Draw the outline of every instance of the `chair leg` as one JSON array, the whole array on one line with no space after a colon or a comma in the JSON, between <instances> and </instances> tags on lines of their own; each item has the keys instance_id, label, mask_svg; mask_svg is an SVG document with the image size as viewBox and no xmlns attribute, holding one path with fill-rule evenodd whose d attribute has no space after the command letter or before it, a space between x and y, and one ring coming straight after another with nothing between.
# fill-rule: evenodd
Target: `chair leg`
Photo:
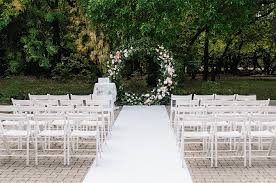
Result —
<instances>
[{"instance_id":1,"label":"chair leg","mask_svg":"<svg viewBox=\"0 0 276 183\"><path fill-rule=\"evenodd\" d=\"M4 147L6 150L8 155L11 155L11 151L9 146L7 142L7 137L5 136L3 136L3 143Z\"/></svg>"},{"instance_id":2,"label":"chair leg","mask_svg":"<svg viewBox=\"0 0 276 183\"><path fill-rule=\"evenodd\" d=\"M249 137L248 144L248 154L249 158L248 156L249 160L249 167L253 166L252 165L252 149L251 144L252 146L251 141L252 141L251 137Z\"/></svg>"},{"instance_id":3,"label":"chair leg","mask_svg":"<svg viewBox=\"0 0 276 183\"><path fill-rule=\"evenodd\" d=\"M70 138L68 135L67 140L67 164L69 167L70 163Z\"/></svg>"},{"instance_id":4,"label":"chair leg","mask_svg":"<svg viewBox=\"0 0 276 183\"><path fill-rule=\"evenodd\" d=\"M180 145L180 155L182 163L182 168L184 165L185 157L185 153L184 155L185 152L185 148L184 150L185 146L185 143L184 145L185 141L183 133L181 136Z\"/></svg>"},{"instance_id":5,"label":"chair leg","mask_svg":"<svg viewBox=\"0 0 276 183\"><path fill-rule=\"evenodd\" d=\"M215 167L218 167L218 144L217 140L218 140L216 136L215 139Z\"/></svg>"},{"instance_id":6,"label":"chair leg","mask_svg":"<svg viewBox=\"0 0 276 183\"><path fill-rule=\"evenodd\" d=\"M244 145L243 149L244 153L243 151L244 155L243 153L244 157L244 167L248 166L247 165L247 154L246 149L247 151L246 144L247 139L248 138L244 137L244 141L243 145Z\"/></svg>"},{"instance_id":7,"label":"chair leg","mask_svg":"<svg viewBox=\"0 0 276 183\"><path fill-rule=\"evenodd\" d=\"M270 156L272 151L272 148L275 143L275 136L272 140L271 144L270 145L269 150L267 154L267 156Z\"/></svg>"},{"instance_id":8,"label":"chair leg","mask_svg":"<svg viewBox=\"0 0 276 183\"><path fill-rule=\"evenodd\" d=\"M38 165L38 138L39 137L35 136L35 165Z\"/></svg>"},{"instance_id":9,"label":"chair leg","mask_svg":"<svg viewBox=\"0 0 276 183\"><path fill-rule=\"evenodd\" d=\"M67 164L67 155L66 148L67 144L66 146L67 143L66 140L66 136L64 136L63 139L64 139L63 144L64 160L64 166L68 165Z\"/></svg>"},{"instance_id":10,"label":"chair leg","mask_svg":"<svg viewBox=\"0 0 276 183\"><path fill-rule=\"evenodd\" d=\"M26 159L26 165L29 166L29 138L31 137L27 136L27 142L26 147L27 145Z\"/></svg>"},{"instance_id":11,"label":"chair leg","mask_svg":"<svg viewBox=\"0 0 276 183\"><path fill-rule=\"evenodd\" d=\"M210 145L210 149L211 147L210 151L211 163L211 167L213 167L213 162L214 164L213 160L214 161L213 157L214 159L214 154L213 149L214 151L213 146L214 142L213 144L213 138L211 138L209 139L211 144Z\"/></svg>"},{"instance_id":12,"label":"chair leg","mask_svg":"<svg viewBox=\"0 0 276 183\"><path fill-rule=\"evenodd\" d=\"M172 126L172 110L170 110L170 126Z\"/></svg>"}]
</instances>

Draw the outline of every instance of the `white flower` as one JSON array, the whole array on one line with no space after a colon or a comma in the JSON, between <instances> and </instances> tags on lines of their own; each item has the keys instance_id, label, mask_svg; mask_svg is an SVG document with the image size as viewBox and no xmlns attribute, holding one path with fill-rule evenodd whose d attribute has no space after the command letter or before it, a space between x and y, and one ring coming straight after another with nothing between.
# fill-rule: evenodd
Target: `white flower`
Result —
<instances>
[{"instance_id":1,"label":"white flower","mask_svg":"<svg viewBox=\"0 0 276 183\"><path fill-rule=\"evenodd\" d=\"M144 103L146 105L151 103L153 101L151 99L147 99Z\"/></svg>"},{"instance_id":2,"label":"white flower","mask_svg":"<svg viewBox=\"0 0 276 183\"><path fill-rule=\"evenodd\" d=\"M157 95L157 97L160 101L162 98L162 96L161 95Z\"/></svg>"},{"instance_id":3,"label":"white flower","mask_svg":"<svg viewBox=\"0 0 276 183\"><path fill-rule=\"evenodd\" d=\"M113 57L113 55L111 53L110 56L111 60Z\"/></svg>"}]
</instances>

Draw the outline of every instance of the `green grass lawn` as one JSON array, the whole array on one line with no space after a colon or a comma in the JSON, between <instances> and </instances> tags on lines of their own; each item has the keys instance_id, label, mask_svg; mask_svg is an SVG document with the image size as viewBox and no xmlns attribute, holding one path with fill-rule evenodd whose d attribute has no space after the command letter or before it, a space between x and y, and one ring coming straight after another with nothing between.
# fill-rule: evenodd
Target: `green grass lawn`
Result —
<instances>
[{"instance_id":1,"label":"green grass lawn","mask_svg":"<svg viewBox=\"0 0 276 183\"><path fill-rule=\"evenodd\" d=\"M10 104L10 98L23 99L28 99L28 93L35 94L65 94L69 93L76 94L87 94L91 93L93 89L93 85L87 81L73 80L64 82L46 79L37 79L33 77L18 76L4 79L0 79L0 104ZM258 99L265 99L269 98L276 101L276 80L251 80L245 79L239 78L241 79L221 80L214 82L209 81L205 82L198 80L188 80L184 81L178 85L175 89L173 93L176 94L188 94L192 93L199 94L211 94L215 93L220 94L256 94Z\"/></svg>"},{"instance_id":2,"label":"green grass lawn","mask_svg":"<svg viewBox=\"0 0 276 183\"><path fill-rule=\"evenodd\" d=\"M0 79L0 103L2 104L6 104L10 103L10 98L21 99L28 99L28 93L35 94L65 94L69 93L76 94L87 94L91 93L93 88L93 84L92 84L87 81L75 81L77 80L68 81L64 82L46 79L39 79L32 77L19 76L17 77L13 77L6 79Z\"/></svg>"},{"instance_id":3,"label":"green grass lawn","mask_svg":"<svg viewBox=\"0 0 276 183\"><path fill-rule=\"evenodd\" d=\"M276 80L253 80L238 78L240 79L223 80L219 80L214 82L210 81L204 82L205 81L196 80L192 80L184 81L175 88L174 94L188 94L192 93L199 94L214 94L212 93L221 94L226 94L224 95L233 94L255 94L257 95L257 99L267 99L269 98L273 100L276 100Z\"/></svg>"}]
</instances>

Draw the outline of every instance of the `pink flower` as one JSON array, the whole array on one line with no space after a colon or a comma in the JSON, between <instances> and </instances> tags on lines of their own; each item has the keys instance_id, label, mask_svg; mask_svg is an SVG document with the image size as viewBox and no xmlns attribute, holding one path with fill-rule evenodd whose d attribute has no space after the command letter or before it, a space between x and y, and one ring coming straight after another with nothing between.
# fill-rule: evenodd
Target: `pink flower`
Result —
<instances>
[{"instance_id":1,"label":"pink flower","mask_svg":"<svg viewBox=\"0 0 276 183\"><path fill-rule=\"evenodd\" d=\"M115 57L114 56L115 60L120 60L121 56L121 53L118 51L117 50Z\"/></svg>"}]
</instances>

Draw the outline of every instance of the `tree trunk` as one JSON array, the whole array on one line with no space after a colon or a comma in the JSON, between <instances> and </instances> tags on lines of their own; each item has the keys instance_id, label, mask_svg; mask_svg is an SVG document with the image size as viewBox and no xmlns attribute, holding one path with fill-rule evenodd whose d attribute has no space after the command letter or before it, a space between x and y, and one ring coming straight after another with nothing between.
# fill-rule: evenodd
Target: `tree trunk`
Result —
<instances>
[{"instance_id":1,"label":"tree trunk","mask_svg":"<svg viewBox=\"0 0 276 183\"><path fill-rule=\"evenodd\" d=\"M57 53L54 55L53 60L54 58L53 62L53 66L56 66L58 62L59 64L61 61L61 45L60 28L60 23L58 18L55 18L52 24L53 28L53 44L58 47L58 50Z\"/></svg>"},{"instance_id":2,"label":"tree trunk","mask_svg":"<svg viewBox=\"0 0 276 183\"><path fill-rule=\"evenodd\" d=\"M206 27L205 34L204 52L204 56L203 60L204 64L203 76L203 80L205 81L209 80L208 79L209 70L208 72L209 61L209 36L208 38L209 34L208 36L209 32L208 27Z\"/></svg>"},{"instance_id":3,"label":"tree trunk","mask_svg":"<svg viewBox=\"0 0 276 183\"><path fill-rule=\"evenodd\" d=\"M53 44L58 47L57 53L53 56L53 58L51 66L53 68L59 63L61 62L61 33L60 22L58 17L55 17L52 23L53 31ZM56 0L52 1L47 1L50 7L53 11L57 9L58 9L59 5L59 0Z\"/></svg>"}]
</instances>

